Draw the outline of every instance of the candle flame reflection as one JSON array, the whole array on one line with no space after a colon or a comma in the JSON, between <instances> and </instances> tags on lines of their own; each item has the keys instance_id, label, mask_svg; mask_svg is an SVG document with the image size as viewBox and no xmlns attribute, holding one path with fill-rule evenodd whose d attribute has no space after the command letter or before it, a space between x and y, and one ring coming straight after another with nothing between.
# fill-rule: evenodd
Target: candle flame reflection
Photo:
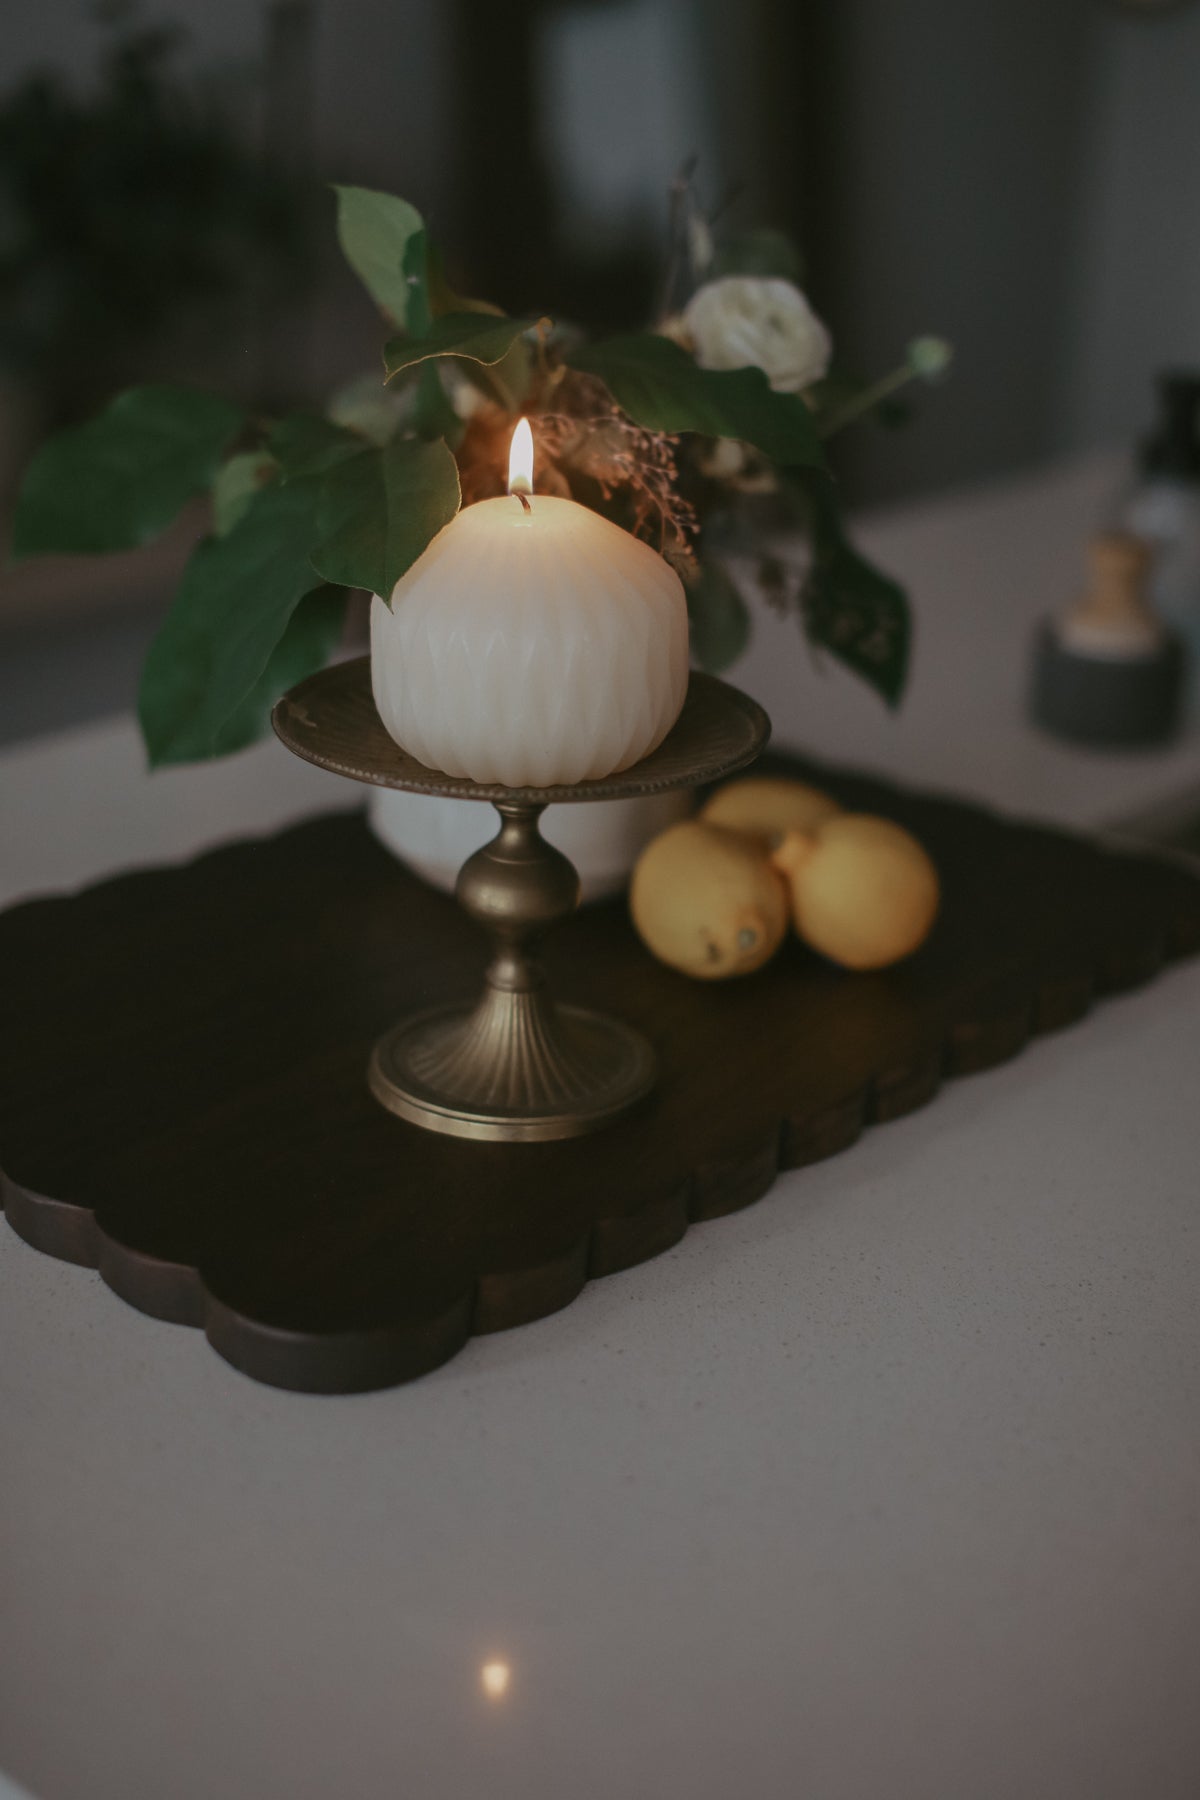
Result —
<instances>
[{"instance_id":1,"label":"candle flame reflection","mask_svg":"<svg viewBox=\"0 0 1200 1800\"><path fill-rule=\"evenodd\" d=\"M511 444L509 460L508 491L512 495L533 494L533 475L534 451L531 427L527 418L521 418L516 425Z\"/></svg>"},{"instance_id":2,"label":"candle flame reflection","mask_svg":"<svg viewBox=\"0 0 1200 1800\"><path fill-rule=\"evenodd\" d=\"M511 1677L511 1668L507 1662L497 1660L486 1663L481 1670L481 1684L486 1695L493 1700L498 1700L504 1697L508 1689Z\"/></svg>"}]
</instances>

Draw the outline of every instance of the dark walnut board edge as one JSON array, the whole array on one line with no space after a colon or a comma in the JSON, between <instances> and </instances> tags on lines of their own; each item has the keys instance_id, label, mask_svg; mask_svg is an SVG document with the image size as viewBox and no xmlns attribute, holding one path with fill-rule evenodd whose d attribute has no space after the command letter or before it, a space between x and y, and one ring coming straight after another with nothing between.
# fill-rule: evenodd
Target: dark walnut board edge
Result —
<instances>
[{"instance_id":1,"label":"dark walnut board edge","mask_svg":"<svg viewBox=\"0 0 1200 1800\"><path fill-rule=\"evenodd\" d=\"M856 804L900 819L927 840L944 873L946 907L930 944L906 965L874 976L846 976L795 944L749 982L692 984L651 962L616 904L586 909L546 945L559 995L608 1008L652 1037L665 1070L659 1091L636 1114L594 1137L548 1145L475 1145L432 1136L386 1114L366 1094L365 1062L372 1039L407 1009L474 991L484 950L455 906L392 862L353 813L317 819L265 840L230 845L184 866L122 875L74 897L31 902L0 916L0 968L11 1024L0 1045L0 1152L5 1210L13 1230L39 1250L95 1269L119 1296L152 1316L201 1327L221 1356L257 1380L306 1392L348 1392L399 1384L446 1362L472 1334L516 1327L567 1305L589 1280L639 1263L676 1244L690 1225L743 1208L767 1192L777 1175L849 1148L866 1126L896 1119L933 1100L944 1078L981 1071L1012 1056L1032 1037L1078 1021L1097 998L1147 981L1168 960L1200 950L1200 881L1173 863L1109 852L1078 838L776 758Z\"/></svg>"}]
</instances>

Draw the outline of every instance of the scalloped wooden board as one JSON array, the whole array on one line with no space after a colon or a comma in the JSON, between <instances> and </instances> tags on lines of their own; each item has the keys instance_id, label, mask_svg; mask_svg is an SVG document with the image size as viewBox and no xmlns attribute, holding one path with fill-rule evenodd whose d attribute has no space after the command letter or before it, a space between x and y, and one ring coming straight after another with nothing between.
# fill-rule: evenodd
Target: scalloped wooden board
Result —
<instances>
[{"instance_id":1,"label":"scalloped wooden board","mask_svg":"<svg viewBox=\"0 0 1200 1800\"><path fill-rule=\"evenodd\" d=\"M428 1134L385 1112L368 1094L364 1072L371 1041L404 1012L475 991L485 947L449 898L423 885L374 842L360 814L335 814L174 867L123 875L72 897L29 902L0 916L0 980L9 1024L0 1041L0 1148L7 1218L24 1240L57 1257L95 1267L118 1295L154 1316L202 1327L222 1356L255 1379L302 1391L350 1392L403 1382L451 1358L471 1334L517 1326L570 1303L588 1279L636 1264L677 1242L689 1225L743 1207L767 1191L778 1173L849 1148L867 1123L882 1124L933 1099L943 1077L981 1070L1017 1052L1030 1036L1077 1020L1097 996L1147 980L1166 959L1200 949L1200 880L1165 860L1119 855L1052 830L1004 821L980 810L794 764L794 772L915 829L940 864L946 904L931 940L910 962L874 975L844 974L793 942L759 975L732 984L695 984L654 963L635 938L620 903L589 908L550 938L545 955L559 997L608 1009L646 1032L661 1054L662 1084L642 1110L590 1138L534 1145L477 1144Z\"/></svg>"}]
</instances>

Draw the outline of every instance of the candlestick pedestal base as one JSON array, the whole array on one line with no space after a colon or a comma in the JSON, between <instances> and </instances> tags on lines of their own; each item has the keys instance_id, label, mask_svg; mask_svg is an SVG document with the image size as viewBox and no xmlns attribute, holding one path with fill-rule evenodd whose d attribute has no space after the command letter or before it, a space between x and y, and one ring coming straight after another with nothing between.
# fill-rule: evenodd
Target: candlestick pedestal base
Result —
<instances>
[{"instance_id":1,"label":"candlestick pedestal base","mask_svg":"<svg viewBox=\"0 0 1200 1800\"><path fill-rule=\"evenodd\" d=\"M642 763L602 780L536 790L475 783L427 768L399 748L386 733L372 701L368 659L336 665L302 683L279 702L272 717L276 734L298 755L327 769L375 785L492 802L501 819L498 835L463 864L455 891L463 910L493 938L493 957L477 1004L442 1007L404 1019L375 1045L367 1070L371 1092L389 1110L432 1131L476 1139L531 1141L584 1135L624 1112L652 1091L658 1060L642 1034L602 1014L553 1001L532 949L544 931L573 912L579 901L579 879L570 861L539 834L539 817L549 803L593 801L659 792L718 779L752 761L770 733L765 712L745 696L711 677L693 674L683 712L667 737Z\"/></svg>"},{"instance_id":2,"label":"candlestick pedestal base","mask_svg":"<svg viewBox=\"0 0 1200 1800\"><path fill-rule=\"evenodd\" d=\"M658 1059L643 1036L613 1019L584 1009L551 1004L541 996L512 996L504 1006L491 994L476 1009L441 1008L405 1021L376 1044L367 1073L372 1093L388 1109L429 1129L451 1135L512 1141L546 1140L583 1135L622 1113L653 1089Z\"/></svg>"},{"instance_id":3,"label":"candlestick pedestal base","mask_svg":"<svg viewBox=\"0 0 1200 1800\"><path fill-rule=\"evenodd\" d=\"M514 1141L552 1139L584 1134L628 1108L652 1089L658 1067L652 1048L638 1033L597 1013L554 1004L530 947L546 928L573 913L579 899L579 878L568 859L539 835L540 803L496 802L501 822L499 835L465 862L455 890L462 909L493 936L495 952L478 1005L441 1008L404 1021L375 1046L367 1072L371 1090L388 1109L430 1129L453 1135Z\"/></svg>"}]
</instances>

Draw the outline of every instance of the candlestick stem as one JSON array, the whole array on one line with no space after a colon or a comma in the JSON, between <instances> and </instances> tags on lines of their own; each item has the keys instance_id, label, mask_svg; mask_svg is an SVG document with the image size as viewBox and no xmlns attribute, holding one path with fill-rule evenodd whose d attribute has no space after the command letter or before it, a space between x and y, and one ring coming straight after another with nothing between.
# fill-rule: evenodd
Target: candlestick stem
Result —
<instances>
[{"instance_id":1,"label":"candlestick stem","mask_svg":"<svg viewBox=\"0 0 1200 1800\"><path fill-rule=\"evenodd\" d=\"M493 802L500 817L500 831L461 870L457 893L466 913L492 937L493 953L479 1001L411 1016L380 1040L371 1053L367 1078L377 1099L391 1111L430 1130L467 1137L516 1141L573 1137L609 1122L650 1092L656 1077L656 1056L641 1034L599 1013L555 1002L535 953L539 937L578 905L579 881L570 862L542 838L537 824L546 804L585 804L655 793L724 777L752 760L769 736L769 721L754 701L710 677L693 672L683 712L667 737L640 763L595 781L527 788L472 781L423 764L390 738L374 704L370 668L366 659L334 665L307 679L277 703L272 718L277 735L297 756L350 778L410 792Z\"/></svg>"},{"instance_id":2,"label":"candlestick stem","mask_svg":"<svg viewBox=\"0 0 1200 1800\"><path fill-rule=\"evenodd\" d=\"M494 940L482 997L474 1006L440 1009L404 1021L376 1045L369 1069L372 1092L391 1110L428 1128L460 1136L511 1140L549 1139L582 1134L610 1120L648 1092L657 1073L654 1053L641 1035L602 1015L553 1001L534 947L544 932L576 910L580 881L570 861L539 834L540 802L494 801L501 822L497 836L465 862L456 884L459 904Z\"/></svg>"}]
</instances>

